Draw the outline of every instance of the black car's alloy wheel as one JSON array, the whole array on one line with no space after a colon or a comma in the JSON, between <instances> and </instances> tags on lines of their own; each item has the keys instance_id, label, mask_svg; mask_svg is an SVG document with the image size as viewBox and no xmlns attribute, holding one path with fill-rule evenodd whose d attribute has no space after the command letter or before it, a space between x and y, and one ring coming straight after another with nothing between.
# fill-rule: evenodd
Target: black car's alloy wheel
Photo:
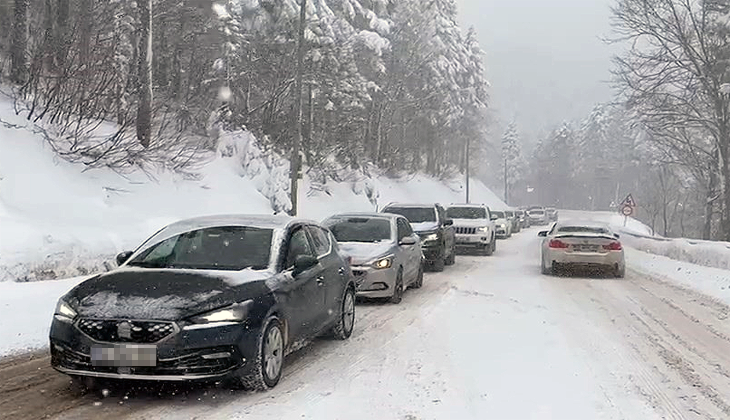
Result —
<instances>
[{"instance_id":1,"label":"black car's alloy wheel","mask_svg":"<svg viewBox=\"0 0 730 420\"><path fill-rule=\"evenodd\" d=\"M346 291L342 301L341 309L337 324L333 327L332 332L335 338L342 340L344 340L350 337L354 328L355 318L355 293L352 288L348 288Z\"/></svg>"},{"instance_id":2,"label":"black car's alloy wheel","mask_svg":"<svg viewBox=\"0 0 730 420\"><path fill-rule=\"evenodd\" d=\"M267 321L259 336L258 343L258 353L255 359L252 371L242 379L243 385L246 388L259 391L264 391L276 386L281 377L284 363L284 338L282 326L277 317L270 317Z\"/></svg>"}]
</instances>

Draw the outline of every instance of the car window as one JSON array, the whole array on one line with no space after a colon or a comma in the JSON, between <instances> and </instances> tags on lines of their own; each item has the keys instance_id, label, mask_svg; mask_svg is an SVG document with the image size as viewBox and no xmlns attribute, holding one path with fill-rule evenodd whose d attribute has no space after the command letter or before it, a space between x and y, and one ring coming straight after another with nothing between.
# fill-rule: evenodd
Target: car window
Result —
<instances>
[{"instance_id":1,"label":"car window","mask_svg":"<svg viewBox=\"0 0 730 420\"><path fill-rule=\"evenodd\" d=\"M160 241L145 249L132 259L128 264L134 266L153 268L175 268L198 269L234 270L241 270L245 268L262 269L268 267L274 230L240 226L219 226L185 232Z\"/></svg>"},{"instance_id":2,"label":"car window","mask_svg":"<svg viewBox=\"0 0 730 420\"><path fill-rule=\"evenodd\" d=\"M300 227L292 232L288 242L285 266L286 269L293 267L297 257L305 255L316 256L312 248L305 230Z\"/></svg>"},{"instance_id":3,"label":"car window","mask_svg":"<svg viewBox=\"0 0 730 420\"><path fill-rule=\"evenodd\" d=\"M487 210L482 207L450 207L447 211L447 217L454 219L484 219L488 218Z\"/></svg>"},{"instance_id":4,"label":"car window","mask_svg":"<svg viewBox=\"0 0 730 420\"><path fill-rule=\"evenodd\" d=\"M436 210L432 207L389 207L383 210L385 213L396 214L403 216L411 223L433 222L437 221L436 216Z\"/></svg>"},{"instance_id":5,"label":"car window","mask_svg":"<svg viewBox=\"0 0 730 420\"><path fill-rule=\"evenodd\" d=\"M400 218L397 219L398 241L400 241L404 238L412 235L412 230L409 223L404 219Z\"/></svg>"},{"instance_id":6,"label":"car window","mask_svg":"<svg viewBox=\"0 0 730 420\"><path fill-rule=\"evenodd\" d=\"M560 226L557 230L558 233L585 233L606 234L610 233L608 229L603 227L597 226Z\"/></svg>"},{"instance_id":7,"label":"car window","mask_svg":"<svg viewBox=\"0 0 730 420\"><path fill-rule=\"evenodd\" d=\"M498 218L505 218L504 212L499 211L496 211L492 212L492 215L496 216Z\"/></svg>"},{"instance_id":8,"label":"car window","mask_svg":"<svg viewBox=\"0 0 730 420\"><path fill-rule=\"evenodd\" d=\"M323 230L317 226L308 226L309 231L314 249L318 257L322 257L330 253L331 249L331 244L329 240L329 235Z\"/></svg>"},{"instance_id":9,"label":"car window","mask_svg":"<svg viewBox=\"0 0 730 420\"><path fill-rule=\"evenodd\" d=\"M338 217L327 220L325 224L336 238L338 242L379 242L392 240L391 223L387 218L379 217Z\"/></svg>"}]
</instances>

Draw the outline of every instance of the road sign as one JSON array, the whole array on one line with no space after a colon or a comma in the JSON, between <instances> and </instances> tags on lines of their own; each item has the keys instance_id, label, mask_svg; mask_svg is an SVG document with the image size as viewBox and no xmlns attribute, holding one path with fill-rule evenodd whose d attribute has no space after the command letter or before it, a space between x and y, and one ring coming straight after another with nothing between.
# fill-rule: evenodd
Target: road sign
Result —
<instances>
[{"instance_id":1,"label":"road sign","mask_svg":"<svg viewBox=\"0 0 730 420\"><path fill-rule=\"evenodd\" d=\"M621 214L622 214L627 217L632 216L634 209L631 205L625 204L624 204L621 209Z\"/></svg>"},{"instance_id":2,"label":"road sign","mask_svg":"<svg viewBox=\"0 0 730 420\"><path fill-rule=\"evenodd\" d=\"M631 193L622 201L621 205L623 209L624 206L629 206L633 208L636 207L636 204Z\"/></svg>"}]
</instances>

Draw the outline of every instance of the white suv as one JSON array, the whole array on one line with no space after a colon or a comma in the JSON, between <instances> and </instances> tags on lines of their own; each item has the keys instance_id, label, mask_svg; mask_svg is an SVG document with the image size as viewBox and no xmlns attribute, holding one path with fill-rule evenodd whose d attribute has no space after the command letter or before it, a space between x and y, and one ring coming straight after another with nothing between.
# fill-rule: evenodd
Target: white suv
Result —
<instances>
[{"instance_id":1,"label":"white suv","mask_svg":"<svg viewBox=\"0 0 730 420\"><path fill-rule=\"evenodd\" d=\"M447 210L447 217L453 220L456 237L456 244L457 248L468 249L477 249L484 255L492 255L496 249L496 237L495 224L491 217L490 211L488 207L484 205L470 204L451 204Z\"/></svg>"}]
</instances>

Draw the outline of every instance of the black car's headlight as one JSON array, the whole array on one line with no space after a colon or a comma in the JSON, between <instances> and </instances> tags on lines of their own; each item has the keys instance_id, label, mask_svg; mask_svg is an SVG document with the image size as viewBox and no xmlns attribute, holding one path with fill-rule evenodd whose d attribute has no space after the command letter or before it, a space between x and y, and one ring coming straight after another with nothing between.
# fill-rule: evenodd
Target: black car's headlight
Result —
<instances>
[{"instance_id":1,"label":"black car's headlight","mask_svg":"<svg viewBox=\"0 0 730 420\"><path fill-rule=\"evenodd\" d=\"M226 307L221 308L199 315L189 318L190 324L182 329L193 329L219 326L223 324L240 323L246 320L250 309L253 305L253 300L248 300L243 302L234 304Z\"/></svg>"},{"instance_id":2,"label":"black car's headlight","mask_svg":"<svg viewBox=\"0 0 730 420\"><path fill-rule=\"evenodd\" d=\"M77 316L77 312L66 302L63 299L59 299L54 312L54 317L60 321L72 323L76 316Z\"/></svg>"},{"instance_id":3,"label":"black car's headlight","mask_svg":"<svg viewBox=\"0 0 730 420\"><path fill-rule=\"evenodd\" d=\"M422 242L427 243L437 242L439 239L439 234L437 233L430 233L426 234L423 234L421 238L422 238Z\"/></svg>"},{"instance_id":4,"label":"black car's headlight","mask_svg":"<svg viewBox=\"0 0 730 420\"><path fill-rule=\"evenodd\" d=\"M377 259L371 263L372 266L377 269L386 269L392 267L394 257L392 256L386 256L388 257L384 257Z\"/></svg>"}]
</instances>

